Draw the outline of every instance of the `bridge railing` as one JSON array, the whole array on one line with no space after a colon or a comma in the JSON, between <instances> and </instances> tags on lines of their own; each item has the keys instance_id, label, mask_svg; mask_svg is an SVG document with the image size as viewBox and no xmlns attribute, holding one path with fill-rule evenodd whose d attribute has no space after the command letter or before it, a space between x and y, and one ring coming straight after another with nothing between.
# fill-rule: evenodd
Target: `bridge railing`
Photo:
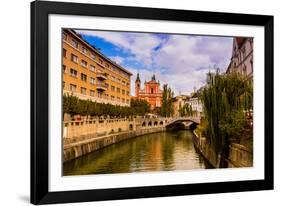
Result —
<instances>
[{"instance_id":1,"label":"bridge railing","mask_svg":"<svg viewBox=\"0 0 281 206\"><path fill-rule=\"evenodd\" d=\"M166 125L168 125L172 124L178 121L190 121L194 122L198 124L200 124L200 119L201 121L200 117L195 117L189 116L191 117L178 117L171 120L173 121L171 121Z\"/></svg>"}]
</instances>

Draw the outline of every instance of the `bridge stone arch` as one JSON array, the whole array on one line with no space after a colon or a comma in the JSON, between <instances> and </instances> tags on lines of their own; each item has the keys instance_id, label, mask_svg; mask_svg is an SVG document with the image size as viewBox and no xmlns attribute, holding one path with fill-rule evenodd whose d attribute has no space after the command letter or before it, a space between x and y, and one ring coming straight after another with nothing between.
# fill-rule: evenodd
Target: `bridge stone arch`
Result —
<instances>
[{"instance_id":1,"label":"bridge stone arch","mask_svg":"<svg viewBox=\"0 0 281 206\"><path fill-rule=\"evenodd\" d=\"M191 128L195 128L196 126L196 125L200 124L200 118L198 117L179 117L181 118L177 118L173 119L170 121L165 125L167 128L178 127Z\"/></svg>"}]
</instances>

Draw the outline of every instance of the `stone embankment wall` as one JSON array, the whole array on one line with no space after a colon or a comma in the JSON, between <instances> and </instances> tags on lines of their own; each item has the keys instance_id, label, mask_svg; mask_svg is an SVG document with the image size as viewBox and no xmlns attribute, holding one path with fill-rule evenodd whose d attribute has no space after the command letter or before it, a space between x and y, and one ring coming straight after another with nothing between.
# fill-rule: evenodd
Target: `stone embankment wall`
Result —
<instances>
[{"instance_id":1,"label":"stone embankment wall","mask_svg":"<svg viewBox=\"0 0 281 206\"><path fill-rule=\"evenodd\" d=\"M230 151L228 159L222 159L227 162L228 166L228 168L243 167L252 167L253 165L253 155L251 151L244 146L239 144L233 143L229 146ZM206 138L199 135L194 131L194 136L193 140L196 148L198 151L206 160L211 165L215 168L218 168L220 164L221 158L221 157L216 155L210 144L207 143Z\"/></svg>"},{"instance_id":2,"label":"stone embankment wall","mask_svg":"<svg viewBox=\"0 0 281 206\"><path fill-rule=\"evenodd\" d=\"M165 131L166 129L165 125L169 123L171 120L167 118L137 118L129 119L122 119L96 119L77 121L69 121L63 123L63 148L64 162L68 161L86 154L97 150L109 145L128 139L147 134L158 132Z\"/></svg>"},{"instance_id":3,"label":"stone embankment wall","mask_svg":"<svg viewBox=\"0 0 281 206\"><path fill-rule=\"evenodd\" d=\"M228 160L228 167L252 167L253 165L253 154L249 149L242 145L233 143L230 146L230 152Z\"/></svg>"},{"instance_id":4,"label":"stone embankment wall","mask_svg":"<svg viewBox=\"0 0 281 206\"><path fill-rule=\"evenodd\" d=\"M97 150L109 145L128 139L147 134L165 131L167 129L164 127L156 127L154 128L142 129L135 131L131 131L123 132L95 138L86 138L85 140L76 142L74 143L66 144L64 147L63 153L64 157L64 162L68 161L86 154Z\"/></svg>"}]
</instances>

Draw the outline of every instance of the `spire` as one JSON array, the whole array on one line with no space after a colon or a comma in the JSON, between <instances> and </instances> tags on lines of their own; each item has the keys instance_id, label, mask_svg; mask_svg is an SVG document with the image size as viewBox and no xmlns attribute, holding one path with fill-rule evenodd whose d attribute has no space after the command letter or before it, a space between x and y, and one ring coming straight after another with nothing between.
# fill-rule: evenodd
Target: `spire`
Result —
<instances>
[{"instance_id":1,"label":"spire","mask_svg":"<svg viewBox=\"0 0 281 206\"><path fill-rule=\"evenodd\" d=\"M137 73L137 76L136 81L140 81L139 73Z\"/></svg>"},{"instance_id":2,"label":"spire","mask_svg":"<svg viewBox=\"0 0 281 206\"><path fill-rule=\"evenodd\" d=\"M153 74L152 79L153 80L155 81L156 80L155 75L156 74Z\"/></svg>"}]
</instances>

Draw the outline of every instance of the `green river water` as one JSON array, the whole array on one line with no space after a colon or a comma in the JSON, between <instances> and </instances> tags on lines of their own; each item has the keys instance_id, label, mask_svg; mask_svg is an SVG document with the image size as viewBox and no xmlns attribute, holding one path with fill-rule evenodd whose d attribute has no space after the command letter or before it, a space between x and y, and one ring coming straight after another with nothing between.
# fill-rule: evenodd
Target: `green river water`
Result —
<instances>
[{"instance_id":1,"label":"green river water","mask_svg":"<svg viewBox=\"0 0 281 206\"><path fill-rule=\"evenodd\" d=\"M127 173L133 172L158 171L190 170L193 169L204 169L209 167L202 157L195 150L192 138L193 134L190 130L181 130L179 131L173 131L149 134L120 142L106 147L65 163L63 166L63 175L75 175L98 174Z\"/></svg>"}]
</instances>

